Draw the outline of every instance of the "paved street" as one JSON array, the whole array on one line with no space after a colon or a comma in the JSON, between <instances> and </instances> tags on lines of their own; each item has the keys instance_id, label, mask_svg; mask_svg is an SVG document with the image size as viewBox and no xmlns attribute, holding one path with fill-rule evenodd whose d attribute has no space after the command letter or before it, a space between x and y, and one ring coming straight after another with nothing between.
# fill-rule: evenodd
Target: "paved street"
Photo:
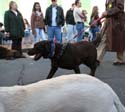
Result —
<instances>
[{"instance_id":1,"label":"paved street","mask_svg":"<svg viewBox=\"0 0 125 112\"><path fill-rule=\"evenodd\" d=\"M10 61L4 60L0 60L0 86L9 86L19 84L27 84L35 82L42 80L44 80L49 72L50 68L50 61L41 59L41 60L36 62L29 58L25 59L21 59ZM107 53L104 58L104 62L99 66L96 72L96 77L107 83L113 88L120 98L123 104L125 105L125 66L113 66L112 63L115 59L115 54L113 53ZM60 75L67 74L71 74L75 72L68 70L60 69L56 72L55 77ZM86 66L82 65L80 66L82 74L83 73L89 73L89 69Z\"/></svg>"}]
</instances>

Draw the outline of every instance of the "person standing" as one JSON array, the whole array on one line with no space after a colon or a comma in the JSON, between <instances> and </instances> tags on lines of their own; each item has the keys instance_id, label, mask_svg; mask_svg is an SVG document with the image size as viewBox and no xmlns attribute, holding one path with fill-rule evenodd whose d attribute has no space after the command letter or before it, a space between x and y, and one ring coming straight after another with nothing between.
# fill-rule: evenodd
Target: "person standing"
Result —
<instances>
[{"instance_id":1,"label":"person standing","mask_svg":"<svg viewBox=\"0 0 125 112\"><path fill-rule=\"evenodd\" d=\"M3 43L3 38L5 38L4 31L3 27L2 29L3 23L0 22L0 45L4 44Z\"/></svg>"},{"instance_id":2,"label":"person standing","mask_svg":"<svg viewBox=\"0 0 125 112\"><path fill-rule=\"evenodd\" d=\"M29 45L27 44L31 44L31 38L30 40L31 36L30 38L31 34L31 27L27 19L25 17L24 22L25 26L25 30L24 33L25 31L24 38L24 44Z\"/></svg>"},{"instance_id":3,"label":"person standing","mask_svg":"<svg viewBox=\"0 0 125 112\"><path fill-rule=\"evenodd\" d=\"M95 24L90 27L90 31L92 34L92 41L96 39L96 33L100 31L101 26L101 22L99 21L98 20ZM90 24L89 22L90 25L99 18L99 16L98 7L96 6L94 6L92 10L92 13L90 19Z\"/></svg>"},{"instance_id":4,"label":"person standing","mask_svg":"<svg viewBox=\"0 0 125 112\"><path fill-rule=\"evenodd\" d=\"M81 8L81 4L80 0L76 0L75 3L76 7L75 5L74 12L73 13L76 25L76 29L78 33L77 42L81 41L84 37L83 36L83 32L82 32L84 29L84 18L85 18L82 13L82 10L79 8Z\"/></svg>"},{"instance_id":5,"label":"person standing","mask_svg":"<svg viewBox=\"0 0 125 112\"><path fill-rule=\"evenodd\" d=\"M68 41L73 39L73 34L77 33L76 32L76 24L74 18L73 13L75 6L75 4L73 3L71 8L67 11L66 16L67 32L67 39Z\"/></svg>"},{"instance_id":6,"label":"person standing","mask_svg":"<svg viewBox=\"0 0 125 112\"><path fill-rule=\"evenodd\" d=\"M57 44L58 43L62 43L61 28L63 25L64 27L64 15L62 7L61 7L57 4L57 0L51 0L52 4L46 9L45 19L45 23L47 26L48 39L51 41L53 41L55 36L56 39Z\"/></svg>"},{"instance_id":7,"label":"person standing","mask_svg":"<svg viewBox=\"0 0 125 112\"><path fill-rule=\"evenodd\" d=\"M9 10L5 12L4 18L4 22L6 35L12 39L12 48L13 50L17 50L19 53L20 54L19 57L22 57L22 38L24 37L24 33L25 27L23 19L22 14L18 11L16 2L12 1L9 3Z\"/></svg>"},{"instance_id":8,"label":"person standing","mask_svg":"<svg viewBox=\"0 0 125 112\"><path fill-rule=\"evenodd\" d=\"M112 63L114 64L112 65L125 65L125 63L123 59L123 55L125 48L125 21L124 4L124 0L106 0L106 11L102 14L106 19L104 26L101 32L102 36L102 40L98 48L97 47L98 55L98 60L101 61L104 55L106 50L114 52L116 52L116 61Z\"/></svg>"},{"instance_id":9,"label":"person standing","mask_svg":"<svg viewBox=\"0 0 125 112\"><path fill-rule=\"evenodd\" d=\"M31 26L32 32L34 36L34 43L36 43L41 40L46 40L45 32L44 31L45 27L43 14L41 10L41 7L39 2L35 2L33 6L33 8L31 18Z\"/></svg>"}]
</instances>

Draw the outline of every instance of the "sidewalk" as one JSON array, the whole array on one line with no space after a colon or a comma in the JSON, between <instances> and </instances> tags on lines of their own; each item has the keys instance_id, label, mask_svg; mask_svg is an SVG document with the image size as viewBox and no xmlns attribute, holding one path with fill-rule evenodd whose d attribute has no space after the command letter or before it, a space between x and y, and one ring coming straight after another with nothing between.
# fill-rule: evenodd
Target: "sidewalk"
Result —
<instances>
[{"instance_id":1,"label":"sidewalk","mask_svg":"<svg viewBox=\"0 0 125 112\"><path fill-rule=\"evenodd\" d=\"M26 43L24 39L23 38L22 44L22 48L23 52L27 51L28 49L33 48L34 44L33 41L33 37L31 37L31 43L30 41L27 45ZM5 48L11 49L11 43L13 42L10 41L5 42L2 46L7 47ZM63 39L63 43L67 42L68 41L64 38L66 37L61 38Z\"/></svg>"},{"instance_id":2,"label":"sidewalk","mask_svg":"<svg viewBox=\"0 0 125 112\"><path fill-rule=\"evenodd\" d=\"M10 86L18 84L24 85L22 84L28 84L42 80L46 79L47 76L50 70L51 64L50 60L48 59L42 59L42 58L38 61L34 61L33 59L29 58L23 58L25 59L9 60L0 60L0 86ZM113 66L112 63L114 61L115 57L115 53L111 53L107 52L105 56L103 61L97 69L96 73L96 77L109 84L114 90L118 95L125 106L125 66ZM73 70L59 69L58 70L53 77L56 77L61 75L72 74L72 73L75 75ZM83 65L80 66L81 73L88 73L90 72L89 68Z\"/></svg>"},{"instance_id":3,"label":"sidewalk","mask_svg":"<svg viewBox=\"0 0 125 112\"><path fill-rule=\"evenodd\" d=\"M22 48L24 52L28 49L32 48L34 44L33 43L33 37L31 37L29 38L31 42L26 43L25 40L25 38L23 38L22 43ZM2 46L7 47L5 48L11 49L11 47L12 41L8 40L9 41L4 41L4 42Z\"/></svg>"}]
</instances>

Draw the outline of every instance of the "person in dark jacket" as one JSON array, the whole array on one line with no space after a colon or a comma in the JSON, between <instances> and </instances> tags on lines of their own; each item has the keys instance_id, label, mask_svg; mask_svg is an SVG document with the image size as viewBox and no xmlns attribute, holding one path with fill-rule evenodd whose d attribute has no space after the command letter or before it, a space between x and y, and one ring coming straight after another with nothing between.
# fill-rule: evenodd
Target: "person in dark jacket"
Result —
<instances>
[{"instance_id":1,"label":"person in dark jacket","mask_svg":"<svg viewBox=\"0 0 125 112\"><path fill-rule=\"evenodd\" d=\"M101 61L104 55L106 50L114 52L116 52L116 61L113 62L113 65L125 65L125 63L123 59L123 55L125 50L125 19L124 4L124 0L106 0L106 11L103 13L103 17L106 17L106 20L102 30L101 33L103 37L102 36L102 41L99 46L98 49L98 60Z\"/></svg>"},{"instance_id":2,"label":"person in dark jacket","mask_svg":"<svg viewBox=\"0 0 125 112\"><path fill-rule=\"evenodd\" d=\"M67 32L67 40L72 40L73 38L73 34L77 33L76 32L76 25L73 14L73 11L75 7L75 4L73 3L71 8L67 11L66 16Z\"/></svg>"},{"instance_id":3,"label":"person in dark jacket","mask_svg":"<svg viewBox=\"0 0 125 112\"><path fill-rule=\"evenodd\" d=\"M22 37L24 37L24 33L25 27L23 19L22 14L18 11L16 2L12 1L9 3L9 10L5 12L4 18L4 22L6 35L10 37L12 40L12 50L16 50L20 52L20 56L22 57Z\"/></svg>"},{"instance_id":4,"label":"person in dark jacket","mask_svg":"<svg viewBox=\"0 0 125 112\"><path fill-rule=\"evenodd\" d=\"M50 0L52 1L52 5L49 6L46 11L45 18L45 23L47 26L48 35L48 39L51 41L53 41L54 37L56 38L56 42L61 43L62 43L61 28L64 24L64 16L63 9L59 6L57 4L57 0Z\"/></svg>"}]
</instances>

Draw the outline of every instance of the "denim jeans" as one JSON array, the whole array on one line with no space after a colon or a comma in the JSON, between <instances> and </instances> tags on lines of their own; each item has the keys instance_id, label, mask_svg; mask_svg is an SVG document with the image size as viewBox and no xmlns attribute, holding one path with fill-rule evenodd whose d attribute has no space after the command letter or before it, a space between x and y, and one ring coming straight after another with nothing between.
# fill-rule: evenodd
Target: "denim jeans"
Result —
<instances>
[{"instance_id":1,"label":"denim jeans","mask_svg":"<svg viewBox=\"0 0 125 112\"><path fill-rule=\"evenodd\" d=\"M57 43L62 43L62 38L61 31L61 27L57 26L48 26L48 39L51 41L53 41L55 36L56 40Z\"/></svg>"},{"instance_id":2,"label":"denim jeans","mask_svg":"<svg viewBox=\"0 0 125 112\"><path fill-rule=\"evenodd\" d=\"M35 32L34 41L36 43L40 41L41 40L47 40L45 34L44 30L39 28L35 28Z\"/></svg>"},{"instance_id":3,"label":"denim jeans","mask_svg":"<svg viewBox=\"0 0 125 112\"><path fill-rule=\"evenodd\" d=\"M99 32L100 30L100 28L98 27L92 27L94 28L90 28L90 32L92 33L92 40L95 40L96 38L96 32Z\"/></svg>"},{"instance_id":4,"label":"denim jeans","mask_svg":"<svg viewBox=\"0 0 125 112\"><path fill-rule=\"evenodd\" d=\"M30 29L26 29L24 32L24 38L25 36L24 41L25 45L26 44L30 43L30 36L31 34Z\"/></svg>"},{"instance_id":5,"label":"denim jeans","mask_svg":"<svg viewBox=\"0 0 125 112\"><path fill-rule=\"evenodd\" d=\"M77 42L79 42L83 39L84 39L83 31L82 33L79 32L82 32L80 31L84 30L84 23L77 23L76 25L76 29L79 35L79 33L81 33L80 34L77 38Z\"/></svg>"},{"instance_id":6,"label":"denim jeans","mask_svg":"<svg viewBox=\"0 0 125 112\"><path fill-rule=\"evenodd\" d=\"M73 39L73 37L76 33L76 25L74 25L68 24L67 27L67 39L68 41Z\"/></svg>"},{"instance_id":7,"label":"denim jeans","mask_svg":"<svg viewBox=\"0 0 125 112\"><path fill-rule=\"evenodd\" d=\"M26 30L25 32L24 30L24 37L26 37L26 38L30 36L30 30Z\"/></svg>"}]
</instances>

